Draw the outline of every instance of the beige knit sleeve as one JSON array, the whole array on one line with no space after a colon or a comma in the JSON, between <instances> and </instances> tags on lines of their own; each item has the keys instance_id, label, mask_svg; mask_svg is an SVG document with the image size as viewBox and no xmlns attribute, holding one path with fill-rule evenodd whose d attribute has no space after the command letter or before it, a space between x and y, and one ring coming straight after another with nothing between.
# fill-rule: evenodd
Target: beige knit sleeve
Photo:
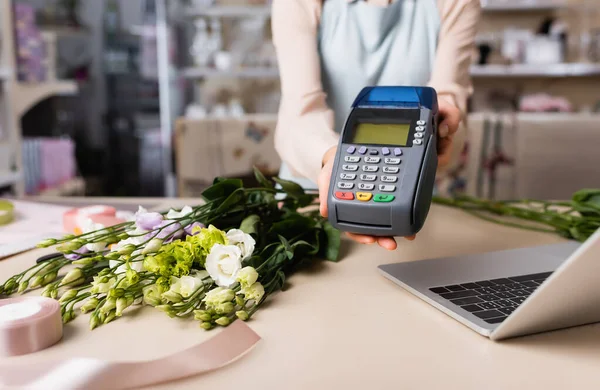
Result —
<instances>
[{"instance_id":1,"label":"beige knit sleeve","mask_svg":"<svg viewBox=\"0 0 600 390\"><path fill-rule=\"evenodd\" d=\"M448 97L466 114L467 101L473 90L470 74L470 68L473 51L475 47L475 38L481 11L480 0L438 0L438 4L441 15L441 24L435 62L429 85L435 88L440 96Z\"/></svg>"},{"instance_id":2,"label":"beige knit sleeve","mask_svg":"<svg viewBox=\"0 0 600 390\"><path fill-rule=\"evenodd\" d=\"M333 131L334 119L332 110L327 106L321 80L320 60L317 45L317 30L320 16L321 4L319 0L272 0L272 25L273 39L276 50L280 74L282 94L275 137L275 147L282 160L290 167L293 173L316 182L321 168L322 157L329 148L337 145L339 135Z\"/></svg>"}]
</instances>

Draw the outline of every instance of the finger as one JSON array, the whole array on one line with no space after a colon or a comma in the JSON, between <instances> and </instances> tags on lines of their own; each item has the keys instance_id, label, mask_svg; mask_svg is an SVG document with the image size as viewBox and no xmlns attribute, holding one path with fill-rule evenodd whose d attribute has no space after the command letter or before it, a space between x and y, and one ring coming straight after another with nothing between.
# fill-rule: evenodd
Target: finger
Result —
<instances>
[{"instance_id":1,"label":"finger","mask_svg":"<svg viewBox=\"0 0 600 390\"><path fill-rule=\"evenodd\" d=\"M394 238L390 237L379 237L377 241L379 245L380 246L388 250L394 250L397 248L397 244Z\"/></svg>"},{"instance_id":2,"label":"finger","mask_svg":"<svg viewBox=\"0 0 600 390\"><path fill-rule=\"evenodd\" d=\"M411 236L405 237L406 240L410 241L414 241L416 239L416 235Z\"/></svg>"},{"instance_id":3,"label":"finger","mask_svg":"<svg viewBox=\"0 0 600 390\"><path fill-rule=\"evenodd\" d=\"M449 135L453 134L458 130L461 119L461 113L459 109L453 105L448 103L444 103L440 105L440 114L442 118L442 121L439 126L438 130L440 137L444 138Z\"/></svg>"},{"instance_id":4,"label":"finger","mask_svg":"<svg viewBox=\"0 0 600 390\"><path fill-rule=\"evenodd\" d=\"M438 164L443 167L450 163L452 156L452 138L439 139L438 158Z\"/></svg>"},{"instance_id":5,"label":"finger","mask_svg":"<svg viewBox=\"0 0 600 390\"><path fill-rule=\"evenodd\" d=\"M327 218L328 216L327 200L328 196L327 195L333 167L332 164L327 164L323 169L320 174L318 178L318 185L320 204L320 212L323 218Z\"/></svg>"},{"instance_id":6,"label":"finger","mask_svg":"<svg viewBox=\"0 0 600 390\"><path fill-rule=\"evenodd\" d=\"M375 237L351 233L346 233L347 236L353 240L362 244L372 244L376 242L376 241Z\"/></svg>"}]
</instances>

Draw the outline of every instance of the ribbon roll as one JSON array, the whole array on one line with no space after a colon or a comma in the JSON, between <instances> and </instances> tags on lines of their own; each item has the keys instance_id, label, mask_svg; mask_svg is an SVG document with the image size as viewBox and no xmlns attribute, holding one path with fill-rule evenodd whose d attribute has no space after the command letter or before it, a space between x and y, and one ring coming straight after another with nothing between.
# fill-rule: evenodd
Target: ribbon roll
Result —
<instances>
[{"instance_id":1,"label":"ribbon roll","mask_svg":"<svg viewBox=\"0 0 600 390\"><path fill-rule=\"evenodd\" d=\"M87 358L72 358L61 361L50 361L34 364L6 365L0 361L0 388L15 388L33 390L59 389L64 390L102 390L109 389L113 390L134 389L151 386L195 376L221 368L237 360L246 354L260 341L260 337L242 321L236 321L207 341L175 354L154 360L139 362L110 362Z\"/></svg>"},{"instance_id":2,"label":"ribbon roll","mask_svg":"<svg viewBox=\"0 0 600 390\"><path fill-rule=\"evenodd\" d=\"M65 231L72 234L79 235L83 233L83 229L88 219L97 224L100 224L106 227L112 226L126 221L117 216L117 211L115 208L107 206L98 205L88 207L72 209L66 212L63 217L63 223Z\"/></svg>"},{"instance_id":3,"label":"ribbon roll","mask_svg":"<svg viewBox=\"0 0 600 390\"><path fill-rule=\"evenodd\" d=\"M43 350L57 343L63 337L63 324L60 312L60 304L52 299L40 297L20 297L0 300L0 355L5 357L23 355Z\"/></svg>"}]
</instances>

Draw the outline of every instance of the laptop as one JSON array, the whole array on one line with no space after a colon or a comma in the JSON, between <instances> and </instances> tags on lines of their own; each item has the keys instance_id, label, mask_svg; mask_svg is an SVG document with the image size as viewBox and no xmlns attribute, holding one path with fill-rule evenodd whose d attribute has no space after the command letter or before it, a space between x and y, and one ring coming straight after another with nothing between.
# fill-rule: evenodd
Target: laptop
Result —
<instances>
[{"instance_id":1,"label":"laptop","mask_svg":"<svg viewBox=\"0 0 600 390\"><path fill-rule=\"evenodd\" d=\"M600 322L600 229L583 243L569 241L564 243L470 255L382 265L379 269L385 277L476 332L494 341Z\"/></svg>"}]
</instances>

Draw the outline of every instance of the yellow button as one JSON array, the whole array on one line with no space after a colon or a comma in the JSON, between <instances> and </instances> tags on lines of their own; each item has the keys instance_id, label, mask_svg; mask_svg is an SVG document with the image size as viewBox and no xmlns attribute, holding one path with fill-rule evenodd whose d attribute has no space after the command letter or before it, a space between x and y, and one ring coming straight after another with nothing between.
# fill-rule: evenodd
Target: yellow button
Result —
<instances>
[{"instance_id":1,"label":"yellow button","mask_svg":"<svg viewBox=\"0 0 600 390\"><path fill-rule=\"evenodd\" d=\"M373 194L369 193L358 192L357 194L356 192L357 199L360 201L366 202L371 200L372 199L372 195Z\"/></svg>"}]
</instances>

